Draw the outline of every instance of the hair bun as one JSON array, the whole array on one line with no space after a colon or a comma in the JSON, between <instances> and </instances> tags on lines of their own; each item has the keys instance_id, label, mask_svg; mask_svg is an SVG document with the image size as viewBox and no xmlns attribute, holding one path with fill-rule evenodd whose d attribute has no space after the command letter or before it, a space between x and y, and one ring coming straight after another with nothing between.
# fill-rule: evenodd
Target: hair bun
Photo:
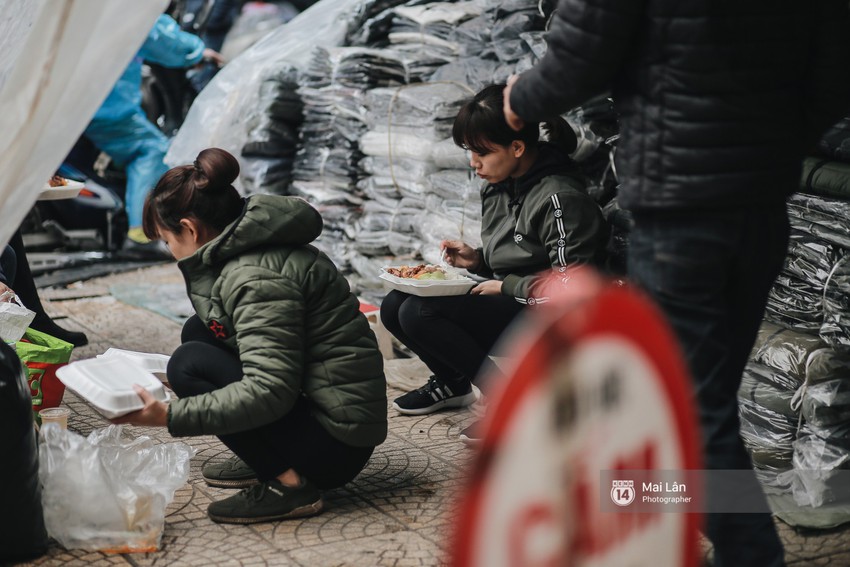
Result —
<instances>
[{"instance_id":1,"label":"hair bun","mask_svg":"<svg viewBox=\"0 0 850 567\"><path fill-rule=\"evenodd\" d=\"M209 148L200 152L193 164L193 178L196 189L208 192L222 192L229 188L238 176L240 169L237 159L231 153L219 148Z\"/></svg>"}]
</instances>

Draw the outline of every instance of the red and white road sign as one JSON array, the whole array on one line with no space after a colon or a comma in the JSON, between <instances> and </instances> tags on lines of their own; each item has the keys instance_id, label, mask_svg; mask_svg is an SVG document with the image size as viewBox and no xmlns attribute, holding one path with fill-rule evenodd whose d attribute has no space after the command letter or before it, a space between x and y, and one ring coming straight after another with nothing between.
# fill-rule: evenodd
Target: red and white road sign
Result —
<instances>
[{"instance_id":1,"label":"red and white road sign","mask_svg":"<svg viewBox=\"0 0 850 567\"><path fill-rule=\"evenodd\" d=\"M461 506L452 553L452 564L458 567L590 566L595 567L665 566L686 567L697 564L699 515L661 512L637 513L628 510L636 494L626 477L600 485L601 471L699 469L699 444L687 374L673 335L649 301L632 288L606 284L586 270L574 275L560 298L535 311L513 331L515 367L499 396L490 404L480 452L474 462L467 492ZM603 511L602 495L612 500Z\"/></svg>"}]
</instances>

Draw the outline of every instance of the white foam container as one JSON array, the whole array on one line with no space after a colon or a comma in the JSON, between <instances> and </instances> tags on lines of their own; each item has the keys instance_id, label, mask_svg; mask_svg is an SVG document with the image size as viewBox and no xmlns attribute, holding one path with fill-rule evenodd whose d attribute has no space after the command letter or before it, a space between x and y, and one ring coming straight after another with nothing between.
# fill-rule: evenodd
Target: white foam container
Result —
<instances>
[{"instance_id":1,"label":"white foam container","mask_svg":"<svg viewBox=\"0 0 850 567\"><path fill-rule=\"evenodd\" d=\"M67 185L52 187L48 184L45 184L39 194L38 199L40 201L68 199L73 198L77 196L85 186L84 184L73 180L67 180Z\"/></svg>"},{"instance_id":2,"label":"white foam container","mask_svg":"<svg viewBox=\"0 0 850 567\"><path fill-rule=\"evenodd\" d=\"M389 265L381 268L379 278L383 280L387 288L418 296L425 297L460 295L466 294L477 282L453 269L449 268L443 268L447 276L446 280L419 280L411 278L401 278L388 272Z\"/></svg>"},{"instance_id":3,"label":"white foam container","mask_svg":"<svg viewBox=\"0 0 850 567\"><path fill-rule=\"evenodd\" d=\"M134 384L141 386L159 400L164 402L169 400L170 396L159 379L150 372L133 364L124 357L118 356L102 357L74 362L57 369L57 377L70 389L82 397L104 416L111 419L143 408L144 404L139 396L133 389Z\"/></svg>"},{"instance_id":4,"label":"white foam container","mask_svg":"<svg viewBox=\"0 0 850 567\"><path fill-rule=\"evenodd\" d=\"M129 360L138 367L152 373L166 373L167 366L170 356L161 354L151 353L146 353L115 348L108 348L102 355L98 355L97 358L121 357Z\"/></svg>"}]
</instances>

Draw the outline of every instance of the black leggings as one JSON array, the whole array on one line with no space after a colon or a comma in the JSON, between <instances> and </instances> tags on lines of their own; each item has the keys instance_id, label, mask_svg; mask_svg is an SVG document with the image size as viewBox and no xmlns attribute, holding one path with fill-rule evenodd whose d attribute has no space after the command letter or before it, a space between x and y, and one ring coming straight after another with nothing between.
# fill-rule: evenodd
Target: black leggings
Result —
<instances>
[{"instance_id":1,"label":"black leggings","mask_svg":"<svg viewBox=\"0 0 850 567\"><path fill-rule=\"evenodd\" d=\"M523 310L523 306L512 297L497 295L469 295L438 297L419 297L392 290L381 304L381 318L384 325L394 336L417 355L440 380L452 382L470 382L480 374L491 374L496 370L488 356L494 345L507 327Z\"/></svg>"},{"instance_id":2,"label":"black leggings","mask_svg":"<svg viewBox=\"0 0 850 567\"><path fill-rule=\"evenodd\" d=\"M352 447L332 437L311 414L308 400L302 395L289 413L277 421L249 431L218 436L224 444L256 471L260 480L269 480L291 468L322 489L339 487L353 479L363 469L373 451L374 447ZM182 333L182 344L173 354L167 368L167 375L172 388L179 397L188 397L211 392L243 378L242 365L237 355L214 337L197 316L193 315L185 323Z\"/></svg>"}]
</instances>

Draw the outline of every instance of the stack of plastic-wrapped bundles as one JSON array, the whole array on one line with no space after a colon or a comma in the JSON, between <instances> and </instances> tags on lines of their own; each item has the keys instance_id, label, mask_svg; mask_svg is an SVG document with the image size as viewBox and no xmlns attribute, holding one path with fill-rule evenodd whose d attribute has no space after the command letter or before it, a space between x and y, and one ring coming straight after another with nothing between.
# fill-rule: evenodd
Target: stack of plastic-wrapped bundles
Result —
<instances>
[{"instance_id":1,"label":"stack of plastic-wrapped bundles","mask_svg":"<svg viewBox=\"0 0 850 567\"><path fill-rule=\"evenodd\" d=\"M302 121L302 102L296 92L298 72L294 67L288 65L272 71L263 77L259 87L259 104L250 108L245 117L246 140L241 150L242 164L240 178L245 194L261 193L266 194L287 194L292 178L293 161L298 141L298 131Z\"/></svg>"},{"instance_id":2,"label":"stack of plastic-wrapped bundles","mask_svg":"<svg viewBox=\"0 0 850 567\"><path fill-rule=\"evenodd\" d=\"M321 243L341 268L346 269L353 235L351 231L363 200L356 189L356 180L363 176L358 164L362 156L359 150L359 139L366 130L364 92L373 87L404 84L407 74L403 58L391 50L382 50L354 47L341 47L328 49L316 48L308 70L304 74L299 92L304 102L304 123L301 129L299 150L296 155L292 193L304 197L321 211L327 228Z\"/></svg>"},{"instance_id":3,"label":"stack of plastic-wrapped bundles","mask_svg":"<svg viewBox=\"0 0 850 567\"><path fill-rule=\"evenodd\" d=\"M460 58L441 68L432 76L432 80L450 80L466 84L476 91L488 84L496 82L505 82L510 75L529 69L534 61L533 48L539 48L546 20L553 7L553 3L539 3L535 0L509 0L505 2L485 1L485 9L481 14L454 27L445 39L458 46Z\"/></svg>"},{"instance_id":4,"label":"stack of plastic-wrapped bundles","mask_svg":"<svg viewBox=\"0 0 850 567\"><path fill-rule=\"evenodd\" d=\"M791 197L788 202L791 236L785 265L769 295L765 321L739 391L742 434L765 485L779 495L789 489L795 503L802 508L792 513L780 512L780 516L793 524L824 528L850 520L850 483L840 475L850 473L850 201L850 166L835 159L850 159L850 130L843 126L845 119L822 140L820 150L829 154L806 159L800 193ZM818 514L805 514L810 508L818 509Z\"/></svg>"},{"instance_id":5,"label":"stack of plastic-wrapped bundles","mask_svg":"<svg viewBox=\"0 0 850 567\"><path fill-rule=\"evenodd\" d=\"M358 182L358 186L369 200L364 207L364 215L358 227L356 248L366 257L380 257L383 253L406 259L420 253L428 259L439 259L439 239L469 236L474 245L480 238L480 203L475 185L471 185L468 164L461 172L459 181L452 185L451 180L435 187L432 179L441 172L433 157L435 146L450 136L452 122L462 104L471 94L459 85L438 83L420 83L393 89L375 89L367 93L366 101L369 129L360 139L361 150L366 156L360 165L370 174ZM361 264L374 275L375 261ZM465 162L464 151L455 148L455 153L459 152Z\"/></svg>"},{"instance_id":6,"label":"stack of plastic-wrapped bundles","mask_svg":"<svg viewBox=\"0 0 850 567\"><path fill-rule=\"evenodd\" d=\"M825 511L815 515L799 514L787 501L777 505L780 517L793 524L814 527L826 527L847 521L850 516L850 488L842 477L850 467L850 353L832 348L815 335L791 330L766 321L761 328L739 391L739 402L742 437L752 457L757 472L771 499L782 498L790 491L794 503L803 509L826 507Z\"/></svg>"},{"instance_id":7,"label":"stack of plastic-wrapped bundles","mask_svg":"<svg viewBox=\"0 0 850 567\"><path fill-rule=\"evenodd\" d=\"M334 47L344 44L350 29L359 27L362 22L401 0L323 0L319 4L298 15L296 19L271 33L239 55L237 62L222 69L196 99L183 125L170 146L167 162L172 165L190 163L201 148L214 146L224 148L240 158L242 172L236 186L242 193L285 193L292 178L294 158L302 117L302 101L297 89L302 80L300 76L310 65L311 55L315 47Z\"/></svg>"}]
</instances>

